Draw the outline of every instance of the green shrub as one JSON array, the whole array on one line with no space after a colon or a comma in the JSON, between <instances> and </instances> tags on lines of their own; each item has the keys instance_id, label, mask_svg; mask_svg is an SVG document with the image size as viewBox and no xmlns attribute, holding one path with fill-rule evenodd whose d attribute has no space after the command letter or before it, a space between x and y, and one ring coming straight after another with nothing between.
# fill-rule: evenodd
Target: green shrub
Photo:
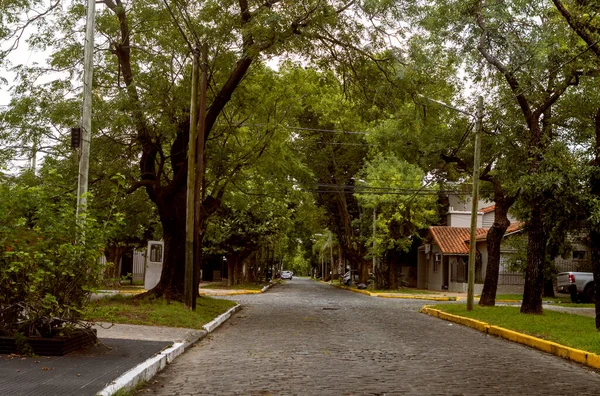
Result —
<instances>
[{"instance_id":1,"label":"green shrub","mask_svg":"<svg viewBox=\"0 0 600 396\"><path fill-rule=\"evenodd\" d=\"M75 197L67 193L58 196L46 186L40 184L35 175L24 175L17 179L0 184L0 291L0 334L13 336L18 333L28 336L51 336L66 333L77 326L90 294L98 283L102 270L99 259L105 244L107 226L99 223L90 216L84 217L77 223L75 217Z\"/></svg>"}]
</instances>

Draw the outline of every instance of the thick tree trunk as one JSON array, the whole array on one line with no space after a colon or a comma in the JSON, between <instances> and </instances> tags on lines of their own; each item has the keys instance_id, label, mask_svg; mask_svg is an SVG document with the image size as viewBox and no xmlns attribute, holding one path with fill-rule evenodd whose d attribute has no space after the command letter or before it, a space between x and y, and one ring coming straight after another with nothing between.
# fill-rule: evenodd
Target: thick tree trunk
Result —
<instances>
[{"instance_id":1,"label":"thick tree trunk","mask_svg":"<svg viewBox=\"0 0 600 396\"><path fill-rule=\"evenodd\" d=\"M505 233L510 224L507 214L509 209L512 204L512 200L508 200L503 196L497 199L495 203L494 222L487 235L486 239L488 252L488 256L485 279L482 294L479 303L480 306L494 306L497 290L501 253L501 244Z\"/></svg>"},{"instance_id":2,"label":"thick tree trunk","mask_svg":"<svg viewBox=\"0 0 600 396\"><path fill-rule=\"evenodd\" d=\"M520 312L530 314L542 314L542 296L544 280L544 270L546 246L547 239L544 228L541 209L535 204L531 212L531 217L527 229L529 235L527 253L527 266L524 291L523 300Z\"/></svg>"},{"instance_id":3,"label":"thick tree trunk","mask_svg":"<svg viewBox=\"0 0 600 396\"><path fill-rule=\"evenodd\" d=\"M600 225L592 224L590 231L591 255L595 288L595 321L596 329L600 332L600 285L600 258ZM597 170L600 169L600 109L598 107L595 118L595 154L594 165ZM595 172L592 172L591 183L591 193L600 198L600 179Z\"/></svg>"},{"instance_id":4,"label":"thick tree trunk","mask_svg":"<svg viewBox=\"0 0 600 396\"><path fill-rule=\"evenodd\" d=\"M183 299L185 267L185 188L181 188L170 204L159 199L157 203L163 229L163 236L165 249L161 279L155 288L151 290L151 293L157 296L165 296L166 298L180 301Z\"/></svg>"},{"instance_id":5,"label":"thick tree trunk","mask_svg":"<svg viewBox=\"0 0 600 396\"><path fill-rule=\"evenodd\" d=\"M590 232L591 252L591 259L593 267L593 273L595 288L595 321L596 329L600 332L600 287L596 286L600 284L600 232L598 226L594 226ZM596 180L596 185L600 184L600 181ZM600 186L597 186L598 190L600 190Z\"/></svg>"}]
</instances>

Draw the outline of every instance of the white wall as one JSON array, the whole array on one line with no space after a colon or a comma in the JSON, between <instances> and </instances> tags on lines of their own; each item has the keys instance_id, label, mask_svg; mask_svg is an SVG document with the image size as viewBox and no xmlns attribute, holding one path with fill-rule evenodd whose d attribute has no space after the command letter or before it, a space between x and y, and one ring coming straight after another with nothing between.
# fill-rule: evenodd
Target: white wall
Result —
<instances>
[{"instance_id":1,"label":"white wall","mask_svg":"<svg viewBox=\"0 0 600 396\"><path fill-rule=\"evenodd\" d=\"M471 213L463 211L450 211L447 215L447 222L448 226L453 227L464 227L469 228L471 225ZM478 214L477 227L482 229L483 225L482 224L483 216L482 214Z\"/></svg>"},{"instance_id":2,"label":"white wall","mask_svg":"<svg viewBox=\"0 0 600 396\"><path fill-rule=\"evenodd\" d=\"M438 264L436 273L434 270L434 259L436 253L441 253L441 251L437 245L432 245L432 249L430 254L428 260L426 260L428 269L428 276L427 289L431 290L435 290L442 291L443 278L443 258Z\"/></svg>"},{"instance_id":3,"label":"white wall","mask_svg":"<svg viewBox=\"0 0 600 396\"><path fill-rule=\"evenodd\" d=\"M481 253L482 265L482 281L486 280L485 279L487 268L488 259L488 255L487 244L484 242L478 242L477 245L477 250Z\"/></svg>"},{"instance_id":4,"label":"white wall","mask_svg":"<svg viewBox=\"0 0 600 396\"><path fill-rule=\"evenodd\" d=\"M491 228L492 224L493 226L494 218L494 212L483 213L482 224L482 228Z\"/></svg>"},{"instance_id":5,"label":"white wall","mask_svg":"<svg viewBox=\"0 0 600 396\"><path fill-rule=\"evenodd\" d=\"M464 211L471 212L471 197L467 196L449 195L449 204L452 209L449 210L460 211ZM482 208L493 205L495 203L483 200L478 200L478 208Z\"/></svg>"},{"instance_id":6,"label":"white wall","mask_svg":"<svg viewBox=\"0 0 600 396\"><path fill-rule=\"evenodd\" d=\"M464 283L450 282L448 291L450 292L459 293L467 293L468 291L468 283ZM474 283L474 294L481 294L481 293L483 289L483 284L476 283L475 285Z\"/></svg>"}]
</instances>

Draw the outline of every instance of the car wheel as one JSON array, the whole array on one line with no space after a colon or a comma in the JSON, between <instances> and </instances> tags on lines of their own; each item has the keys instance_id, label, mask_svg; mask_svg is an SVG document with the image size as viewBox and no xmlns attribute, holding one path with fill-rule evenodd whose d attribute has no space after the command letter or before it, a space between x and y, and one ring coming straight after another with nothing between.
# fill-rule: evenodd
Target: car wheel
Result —
<instances>
[{"instance_id":1,"label":"car wheel","mask_svg":"<svg viewBox=\"0 0 600 396\"><path fill-rule=\"evenodd\" d=\"M592 284L591 286L588 286L585 291L585 295L586 301L590 303L594 303L595 299L594 300L595 288Z\"/></svg>"}]
</instances>

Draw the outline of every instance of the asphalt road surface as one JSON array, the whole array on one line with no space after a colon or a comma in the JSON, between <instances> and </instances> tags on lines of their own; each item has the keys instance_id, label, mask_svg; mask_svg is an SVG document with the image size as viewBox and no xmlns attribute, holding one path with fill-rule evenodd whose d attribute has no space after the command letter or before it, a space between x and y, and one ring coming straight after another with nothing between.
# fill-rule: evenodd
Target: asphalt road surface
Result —
<instances>
[{"instance_id":1,"label":"asphalt road surface","mask_svg":"<svg viewBox=\"0 0 600 396\"><path fill-rule=\"evenodd\" d=\"M374 298L299 278L274 287L265 294L234 296L245 307L210 336L178 358L137 394L144 395L441 395L600 395L600 375L591 369L536 350L418 313L425 301Z\"/></svg>"}]
</instances>

